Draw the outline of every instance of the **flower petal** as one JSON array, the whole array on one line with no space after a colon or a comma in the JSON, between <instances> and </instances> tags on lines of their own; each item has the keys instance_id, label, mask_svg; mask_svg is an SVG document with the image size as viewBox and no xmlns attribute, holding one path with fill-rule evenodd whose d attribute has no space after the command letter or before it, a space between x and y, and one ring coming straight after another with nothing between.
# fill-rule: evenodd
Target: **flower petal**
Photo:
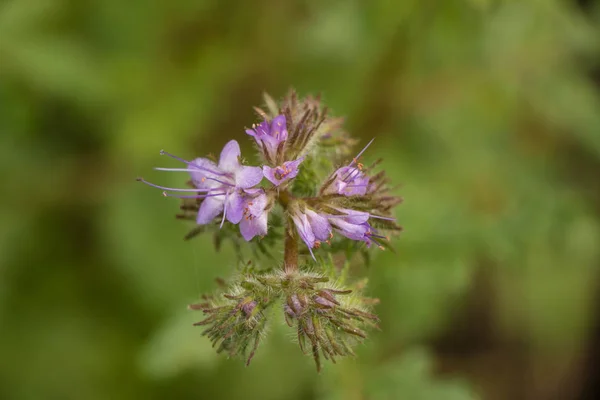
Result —
<instances>
[{"instance_id":1,"label":"flower petal","mask_svg":"<svg viewBox=\"0 0 600 400\"><path fill-rule=\"evenodd\" d=\"M251 219L242 219L240 223L240 231L245 240L249 241L258 235L263 236L267 234L267 213L263 213L260 217Z\"/></svg>"},{"instance_id":2,"label":"flower petal","mask_svg":"<svg viewBox=\"0 0 600 400\"><path fill-rule=\"evenodd\" d=\"M238 191L232 191L228 197L227 211L227 215L226 217L228 221L234 224L238 224L242 220L243 216L244 204L244 199L242 194Z\"/></svg>"},{"instance_id":3,"label":"flower petal","mask_svg":"<svg viewBox=\"0 0 600 400\"><path fill-rule=\"evenodd\" d=\"M368 232L370 228L368 223L356 224L350 223L346 221L339 219L331 222L338 230L340 234L348 238L353 240L357 240L366 241L366 232Z\"/></svg>"},{"instance_id":4,"label":"flower petal","mask_svg":"<svg viewBox=\"0 0 600 400\"><path fill-rule=\"evenodd\" d=\"M213 219L223 211L225 196L208 197L204 199L199 209L197 216L197 223L201 225L207 224L213 221Z\"/></svg>"},{"instance_id":5,"label":"flower petal","mask_svg":"<svg viewBox=\"0 0 600 400\"><path fill-rule=\"evenodd\" d=\"M231 173L236 171L240 166L239 160L241 153L239 145L236 140L231 140L226 144L221 153L218 166L223 170Z\"/></svg>"},{"instance_id":6,"label":"flower petal","mask_svg":"<svg viewBox=\"0 0 600 400\"><path fill-rule=\"evenodd\" d=\"M235 176L236 186L240 188L245 189L250 188L258 184L262 180L263 176L263 170L259 167L244 166L240 168L236 171Z\"/></svg>"},{"instance_id":7,"label":"flower petal","mask_svg":"<svg viewBox=\"0 0 600 400\"><path fill-rule=\"evenodd\" d=\"M252 198L247 204L250 214L255 217L258 217L262 215L267 205L268 199L266 195L261 188L259 194Z\"/></svg>"},{"instance_id":8,"label":"flower petal","mask_svg":"<svg viewBox=\"0 0 600 400\"><path fill-rule=\"evenodd\" d=\"M366 212L355 210L339 208L334 208L337 210L345 214L346 215L338 215L334 217L336 221L337 220L342 219L352 224L361 224L367 222L370 217L370 214Z\"/></svg>"},{"instance_id":9,"label":"flower petal","mask_svg":"<svg viewBox=\"0 0 600 400\"><path fill-rule=\"evenodd\" d=\"M304 213L299 216L292 216L292 219L295 224L300 237L311 250L314 247L315 237L310 225L307 217Z\"/></svg>"},{"instance_id":10,"label":"flower petal","mask_svg":"<svg viewBox=\"0 0 600 400\"><path fill-rule=\"evenodd\" d=\"M331 226L326 218L311 210L307 209L306 212L313 233L316 239L320 241L324 241L329 239L331 231Z\"/></svg>"},{"instance_id":11,"label":"flower petal","mask_svg":"<svg viewBox=\"0 0 600 400\"><path fill-rule=\"evenodd\" d=\"M219 169L215 163L208 159L204 158L198 158L190 162L188 166L190 170L190 175L195 186L200 189L209 189L218 187L220 184L213 179L216 179L220 176L216 173L220 173ZM214 178L212 179L204 179L205 178Z\"/></svg>"},{"instance_id":12,"label":"flower petal","mask_svg":"<svg viewBox=\"0 0 600 400\"><path fill-rule=\"evenodd\" d=\"M265 178L266 178L272 183L277 186L282 182L275 177L275 173L277 168L273 168L265 165L264 167L263 165L263 171L262 171Z\"/></svg>"},{"instance_id":13,"label":"flower petal","mask_svg":"<svg viewBox=\"0 0 600 400\"><path fill-rule=\"evenodd\" d=\"M287 128L286 123L286 119L285 115L277 115L271 122L271 126L270 135L276 138L280 142L286 140L288 136Z\"/></svg>"},{"instance_id":14,"label":"flower petal","mask_svg":"<svg viewBox=\"0 0 600 400\"><path fill-rule=\"evenodd\" d=\"M268 135L270 130L269 124L267 121L263 121L255 127L255 131L258 136L261 136Z\"/></svg>"}]
</instances>

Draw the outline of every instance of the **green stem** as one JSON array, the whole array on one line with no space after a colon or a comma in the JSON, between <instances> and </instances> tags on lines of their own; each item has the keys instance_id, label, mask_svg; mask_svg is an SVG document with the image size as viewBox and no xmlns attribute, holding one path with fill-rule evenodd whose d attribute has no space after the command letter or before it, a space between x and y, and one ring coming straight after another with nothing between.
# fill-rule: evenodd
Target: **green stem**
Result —
<instances>
[{"instance_id":1,"label":"green stem","mask_svg":"<svg viewBox=\"0 0 600 400\"><path fill-rule=\"evenodd\" d=\"M287 273L292 273L298 271L298 243L297 236L294 231L291 225L291 219L288 218L286 225L285 241L284 254L284 271Z\"/></svg>"},{"instance_id":2,"label":"green stem","mask_svg":"<svg viewBox=\"0 0 600 400\"><path fill-rule=\"evenodd\" d=\"M288 217L286 220L284 250L284 271L287 273L292 273L298 271L298 238L295 232L292 219ZM287 211L292 197L288 191L284 190L279 193L278 199L283 208Z\"/></svg>"}]
</instances>

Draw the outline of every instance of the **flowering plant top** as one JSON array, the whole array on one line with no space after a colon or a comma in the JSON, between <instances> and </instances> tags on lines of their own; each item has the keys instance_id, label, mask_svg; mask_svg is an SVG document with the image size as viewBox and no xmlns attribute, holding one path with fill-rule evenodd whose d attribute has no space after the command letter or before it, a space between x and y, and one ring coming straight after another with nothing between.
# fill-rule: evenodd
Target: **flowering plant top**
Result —
<instances>
[{"instance_id":1,"label":"flowering plant top","mask_svg":"<svg viewBox=\"0 0 600 400\"><path fill-rule=\"evenodd\" d=\"M366 328L376 326L379 319L370 311L377 300L364 297L361 293L367 281L347 282L348 268L354 253L362 253L367 261L368 250L373 247L384 249L389 247L389 234L400 231L392 211L402 200L392 194L385 173L376 169L381 159L366 168L361 159L373 140L352 157L351 149L355 143L342 129L342 118L331 118L318 97L299 99L292 90L279 104L265 94L266 110L255 108L262 121L245 131L254 140L261 162L260 167L243 164L239 144L234 139L226 143L218 160L199 158L188 161L164 151L160 152L180 162L176 168L155 168L162 171L183 172L189 175L188 188L168 188L137 178L143 183L162 190L165 197L179 197L182 201L180 218L194 221L196 226L186 238L205 232L213 232L218 247L226 239L231 240L240 258L241 272L220 294L203 296L203 301L189 307L203 312L206 318L197 324L208 327L203 332L220 352L245 356L249 364L264 334L271 311L278 309L284 314L287 324L296 330L301 351L312 354L319 371L322 357L334 362L340 356L353 355L352 345L366 338ZM250 264L243 254L244 241L251 246L254 258ZM273 261L272 250L278 250L281 245L284 251L283 261ZM263 255L271 256L267 263L260 262Z\"/></svg>"}]
</instances>

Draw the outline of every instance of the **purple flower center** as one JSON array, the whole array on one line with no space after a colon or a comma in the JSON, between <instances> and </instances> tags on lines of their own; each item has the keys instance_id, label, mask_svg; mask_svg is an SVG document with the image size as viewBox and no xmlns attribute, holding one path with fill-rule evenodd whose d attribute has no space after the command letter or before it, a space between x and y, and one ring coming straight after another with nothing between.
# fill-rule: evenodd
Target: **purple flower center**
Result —
<instances>
[{"instance_id":1,"label":"purple flower center","mask_svg":"<svg viewBox=\"0 0 600 400\"><path fill-rule=\"evenodd\" d=\"M298 175L299 171L299 167L300 163L304 160L304 156L298 159L293 161L286 161L281 165L274 168L267 166L263 166L263 173L266 178L272 183L277 186L278 186L285 182L294 178Z\"/></svg>"}]
</instances>

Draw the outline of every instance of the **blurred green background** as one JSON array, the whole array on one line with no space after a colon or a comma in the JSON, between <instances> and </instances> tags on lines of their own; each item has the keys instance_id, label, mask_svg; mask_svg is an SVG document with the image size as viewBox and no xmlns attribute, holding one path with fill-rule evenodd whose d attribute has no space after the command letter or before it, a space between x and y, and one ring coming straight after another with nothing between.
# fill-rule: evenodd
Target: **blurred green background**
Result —
<instances>
[{"instance_id":1,"label":"blurred green background","mask_svg":"<svg viewBox=\"0 0 600 400\"><path fill-rule=\"evenodd\" d=\"M600 238L600 9L594 1L458 0L283 1L169 0L2 0L0 4L0 399L368 399L571 399L594 386L593 371L600 367L599 340ZM174 219L178 202L133 181L137 175L170 186L181 186L186 176L154 172L151 167L165 164L160 148L187 158L218 152L229 138L239 139L247 156L252 147L243 129L256 121L251 106L261 104L263 90L279 99L292 85L303 95L319 92L337 115L347 115L347 129L363 142L376 137L364 160L386 157L384 165L406 199L396 215L406 230L396 242L397 253L375 251L372 266L361 271L370 277L370 295L380 298L381 331L359 348L359 357L328 366L317 376L311 358L302 356L286 327L274 325L250 367L215 354L198 328L190 326L201 317L185 307L216 287L215 277L228 277L235 269L234 256L227 246L216 253L209 238L182 241L190 226Z\"/></svg>"}]
</instances>

